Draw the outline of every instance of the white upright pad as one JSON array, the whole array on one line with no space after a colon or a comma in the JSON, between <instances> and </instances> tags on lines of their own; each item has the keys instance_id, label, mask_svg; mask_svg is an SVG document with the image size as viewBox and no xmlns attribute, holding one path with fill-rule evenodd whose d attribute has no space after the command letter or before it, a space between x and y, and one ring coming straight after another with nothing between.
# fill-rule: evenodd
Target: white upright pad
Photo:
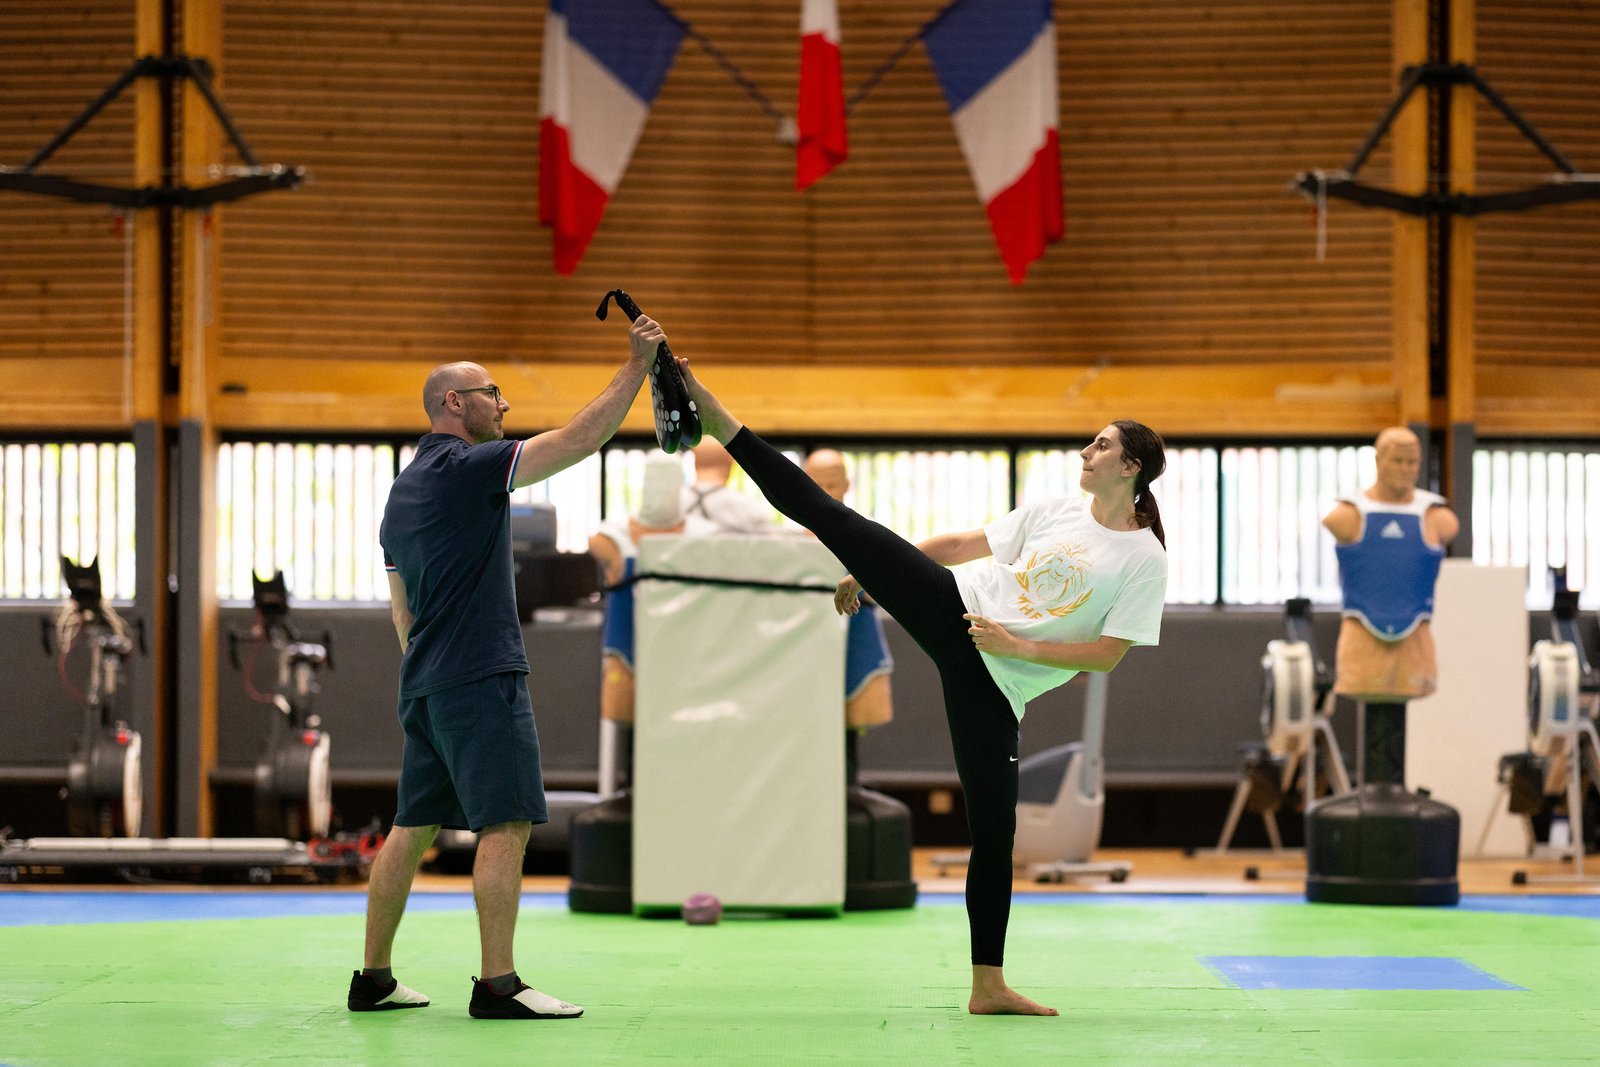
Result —
<instances>
[{"instance_id":1,"label":"white upright pad","mask_svg":"<svg viewBox=\"0 0 1600 1067\"><path fill-rule=\"evenodd\" d=\"M1497 769L1500 756L1526 748L1528 616L1525 604L1526 568L1476 565L1465 559L1444 560L1436 590L1433 626L1438 658L1439 686L1434 695L1409 702L1406 744L1406 785L1428 788L1434 797L1457 808L1461 818L1460 846L1463 856L1476 849L1479 836L1498 800ZM1502 802L1484 852L1491 856L1515 856L1523 854L1526 842L1516 818L1506 813Z\"/></svg>"},{"instance_id":2,"label":"white upright pad","mask_svg":"<svg viewBox=\"0 0 1600 1067\"><path fill-rule=\"evenodd\" d=\"M713 893L725 907L842 910L845 885L845 816L843 683L846 620L834 612L830 592L845 571L825 548L813 541L728 536L695 538L653 537L641 541L638 573L819 586L829 592L803 592L649 579L635 587L637 685L633 822L633 898L636 911L676 906L697 892Z\"/></svg>"}]
</instances>

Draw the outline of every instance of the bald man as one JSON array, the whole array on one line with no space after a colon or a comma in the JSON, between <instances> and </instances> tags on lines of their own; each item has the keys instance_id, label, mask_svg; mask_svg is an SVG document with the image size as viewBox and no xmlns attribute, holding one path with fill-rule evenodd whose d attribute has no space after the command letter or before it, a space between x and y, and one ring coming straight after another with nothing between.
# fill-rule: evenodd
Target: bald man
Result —
<instances>
[{"instance_id":1,"label":"bald man","mask_svg":"<svg viewBox=\"0 0 1600 1067\"><path fill-rule=\"evenodd\" d=\"M695 483L683 489L683 502L686 515L704 520L723 533L764 535L775 533L774 511L761 501L727 488L734 462L723 446L707 436L692 451L695 463Z\"/></svg>"},{"instance_id":2,"label":"bald man","mask_svg":"<svg viewBox=\"0 0 1600 1067\"><path fill-rule=\"evenodd\" d=\"M1436 655L1430 625L1434 585L1446 547L1459 531L1459 521L1442 496L1416 488L1421 469L1421 444L1415 433L1402 426L1384 429L1375 441L1377 474L1373 484L1360 493L1341 499L1322 521L1336 540L1345 605L1336 654L1336 692L1372 703L1391 703L1431 694L1437 687Z\"/></svg>"},{"instance_id":3,"label":"bald man","mask_svg":"<svg viewBox=\"0 0 1600 1067\"><path fill-rule=\"evenodd\" d=\"M379 534L389 581L393 619L403 651L398 712L405 735L396 817L370 871L364 967L353 976L346 1006L354 1012L428 1006L429 998L398 983L391 972L391 951L417 868L441 826L471 830L479 836L472 881L479 922L482 980L474 979L468 1014L475 1018L535 1020L578 1017L583 1009L526 986L514 970L513 947L524 855L531 826L548 820L532 706L526 679L529 669L515 605L509 517L510 491L546 479L597 451L618 430L666 337L658 324L643 315L630 328L630 355L605 390L566 425L525 440L504 441L503 420L511 406L485 367L469 362L445 363L429 373L421 397L431 428L391 487Z\"/></svg>"},{"instance_id":4,"label":"bald man","mask_svg":"<svg viewBox=\"0 0 1600 1067\"><path fill-rule=\"evenodd\" d=\"M807 456L804 466L806 473L832 498L842 502L851 485L844 456L841 452L828 448L821 448L812 452Z\"/></svg>"},{"instance_id":5,"label":"bald man","mask_svg":"<svg viewBox=\"0 0 1600 1067\"><path fill-rule=\"evenodd\" d=\"M849 730L860 733L893 720L891 679L894 664L885 639L881 617L875 605L864 599L861 611L849 617L846 656L846 723ZM851 484L843 453L823 447L808 454L804 464L805 472L833 499L843 502Z\"/></svg>"}]
</instances>

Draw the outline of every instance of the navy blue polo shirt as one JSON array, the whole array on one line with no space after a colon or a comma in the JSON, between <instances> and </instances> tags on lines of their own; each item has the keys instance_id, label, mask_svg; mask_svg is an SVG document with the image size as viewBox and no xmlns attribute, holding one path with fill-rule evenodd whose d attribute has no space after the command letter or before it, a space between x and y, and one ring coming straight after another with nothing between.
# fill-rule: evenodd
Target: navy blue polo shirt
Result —
<instances>
[{"instance_id":1,"label":"navy blue polo shirt","mask_svg":"<svg viewBox=\"0 0 1600 1067\"><path fill-rule=\"evenodd\" d=\"M409 700L506 671L528 672L529 668L516 609L509 521L509 491L523 440L504 440L474 445L452 434L430 433L420 439L414 459L397 477L390 490L379 533L386 568L401 575L413 621L401 668L400 697Z\"/></svg>"}]
</instances>

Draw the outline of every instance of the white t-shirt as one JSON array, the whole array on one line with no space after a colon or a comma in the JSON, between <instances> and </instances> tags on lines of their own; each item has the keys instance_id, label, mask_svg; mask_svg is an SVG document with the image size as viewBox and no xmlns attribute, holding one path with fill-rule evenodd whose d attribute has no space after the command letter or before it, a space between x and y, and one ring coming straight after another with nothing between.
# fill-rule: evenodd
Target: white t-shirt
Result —
<instances>
[{"instance_id":1,"label":"white t-shirt","mask_svg":"<svg viewBox=\"0 0 1600 1067\"><path fill-rule=\"evenodd\" d=\"M1167 555L1151 530L1115 531L1101 526L1090 513L1091 498L1050 498L1031 503L984 527L994 557L957 568L954 572L967 611L987 617L1021 638L1061 643L1091 642L1102 636L1120 637L1139 645L1157 645L1167 580ZM1076 671L981 653L987 668L1020 721L1027 701L1072 679Z\"/></svg>"},{"instance_id":2,"label":"white t-shirt","mask_svg":"<svg viewBox=\"0 0 1600 1067\"><path fill-rule=\"evenodd\" d=\"M638 547L631 535L631 528L628 522L604 521L597 528L595 533L612 541L623 560L637 557ZM690 515L684 517L681 530L674 531L673 535L689 537L703 537L716 535L721 532L714 524L697 516ZM645 529L643 535L654 535L657 531Z\"/></svg>"},{"instance_id":3,"label":"white t-shirt","mask_svg":"<svg viewBox=\"0 0 1600 1067\"><path fill-rule=\"evenodd\" d=\"M722 484L697 483L683 488L681 495L683 510L687 516L704 520L716 527L717 532L741 534L769 534L775 532L774 514L770 506L753 497L745 495Z\"/></svg>"}]
</instances>

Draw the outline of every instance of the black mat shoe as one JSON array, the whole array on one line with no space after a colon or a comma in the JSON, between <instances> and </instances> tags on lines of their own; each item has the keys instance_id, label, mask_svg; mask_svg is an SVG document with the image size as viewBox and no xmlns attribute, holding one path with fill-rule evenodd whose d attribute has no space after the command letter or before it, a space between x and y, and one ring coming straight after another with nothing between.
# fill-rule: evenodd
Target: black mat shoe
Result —
<instances>
[{"instance_id":1,"label":"black mat shoe","mask_svg":"<svg viewBox=\"0 0 1600 1067\"><path fill-rule=\"evenodd\" d=\"M649 375L654 422L659 447L666 453L675 453L681 448L692 448L700 443L703 433L696 405L690 396L681 372L666 342L658 344L657 354ZM613 299L631 322L643 314L625 290L617 289L607 293L597 309L597 318L605 320L609 302Z\"/></svg>"},{"instance_id":2,"label":"black mat shoe","mask_svg":"<svg viewBox=\"0 0 1600 1067\"><path fill-rule=\"evenodd\" d=\"M526 1020L579 1018L583 1013L583 1008L548 996L519 981L516 992L503 995L495 993L487 982L480 981L475 977L468 1014L477 1019L509 1019Z\"/></svg>"},{"instance_id":3,"label":"black mat shoe","mask_svg":"<svg viewBox=\"0 0 1600 1067\"><path fill-rule=\"evenodd\" d=\"M396 981L390 986L382 986L370 976L356 970L353 975L347 1000L348 1010L355 1012L364 1012L426 1007L431 1002L427 996L410 989Z\"/></svg>"}]
</instances>

